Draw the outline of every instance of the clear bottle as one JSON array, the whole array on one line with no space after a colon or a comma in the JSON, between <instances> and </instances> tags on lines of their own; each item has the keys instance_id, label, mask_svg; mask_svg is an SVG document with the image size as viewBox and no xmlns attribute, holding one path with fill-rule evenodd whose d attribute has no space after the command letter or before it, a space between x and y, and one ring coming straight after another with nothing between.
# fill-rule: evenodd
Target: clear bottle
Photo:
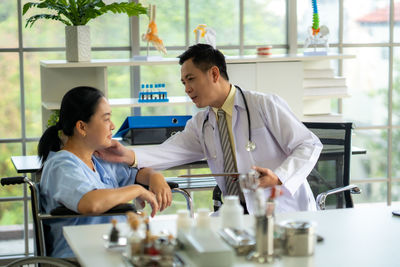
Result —
<instances>
[{"instance_id":1,"label":"clear bottle","mask_svg":"<svg viewBox=\"0 0 400 267\"><path fill-rule=\"evenodd\" d=\"M193 223L192 218L190 218L188 210L178 210L177 215L178 213L178 217L176 219L176 236L182 241L180 242L185 242L185 235L188 235L192 229Z\"/></svg>"},{"instance_id":2,"label":"clear bottle","mask_svg":"<svg viewBox=\"0 0 400 267\"><path fill-rule=\"evenodd\" d=\"M139 230L140 222L140 218L137 217L139 216L132 216L130 219L128 216L128 222L130 226L131 230L128 235L127 238L126 254L129 259L133 259L131 258L137 256L143 254L143 242L144 236L143 232Z\"/></svg>"},{"instance_id":3,"label":"clear bottle","mask_svg":"<svg viewBox=\"0 0 400 267\"><path fill-rule=\"evenodd\" d=\"M220 214L222 222L222 228L232 228L240 230L244 230L243 213L243 207L240 205L238 196L226 196L224 199L224 203L221 207L220 210Z\"/></svg>"},{"instance_id":4,"label":"clear bottle","mask_svg":"<svg viewBox=\"0 0 400 267\"><path fill-rule=\"evenodd\" d=\"M213 230L211 226L211 222L209 214L210 213L208 209L199 209L197 212L196 223L191 233L197 241L200 241L205 244L209 242L212 242L213 239L215 239L216 234Z\"/></svg>"}]
</instances>

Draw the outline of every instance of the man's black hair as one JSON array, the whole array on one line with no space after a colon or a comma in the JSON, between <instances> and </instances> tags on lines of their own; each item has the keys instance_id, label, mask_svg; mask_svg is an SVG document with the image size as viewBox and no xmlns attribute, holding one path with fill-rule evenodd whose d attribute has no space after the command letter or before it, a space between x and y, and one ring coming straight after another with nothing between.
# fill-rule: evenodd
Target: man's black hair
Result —
<instances>
[{"instance_id":1,"label":"man's black hair","mask_svg":"<svg viewBox=\"0 0 400 267\"><path fill-rule=\"evenodd\" d=\"M195 66L204 72L208 71L208 70L214 66L218 67L220 74L225 80L230 81L226 69L226 63L224 55L218 50L207 44L199 44L201 43L191 46L182 54L178 56L179 60L179 64L181 65L189 59L193 59L192 60Z\"/></svg>"}]
</instances>

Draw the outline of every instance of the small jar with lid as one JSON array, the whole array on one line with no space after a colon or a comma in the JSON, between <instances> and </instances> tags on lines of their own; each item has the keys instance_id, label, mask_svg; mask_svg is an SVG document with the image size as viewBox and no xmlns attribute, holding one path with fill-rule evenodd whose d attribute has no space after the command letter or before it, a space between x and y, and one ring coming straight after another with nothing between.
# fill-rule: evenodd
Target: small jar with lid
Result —
<instances>
[{"instance_id":1,"label":"small jar with lid","mask_svg":"<svg viewBox=\"0 0 400 267\"><path fill-rule=\"evenodd\" d=\"M316 242L315 225L314 223L305 221L291 221L282 223L282 226L284 230L285 236L285 245L286 251L289 256L309 256L314 254L315 244Z\"/></svg>"}]
</instances>

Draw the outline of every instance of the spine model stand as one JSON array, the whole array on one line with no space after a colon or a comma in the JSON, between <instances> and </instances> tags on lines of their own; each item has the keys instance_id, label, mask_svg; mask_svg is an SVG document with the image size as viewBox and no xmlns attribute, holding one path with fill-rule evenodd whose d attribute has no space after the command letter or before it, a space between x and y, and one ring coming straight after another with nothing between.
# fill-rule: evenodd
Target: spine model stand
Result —
<instances>
[{"instance_id":1,"label":"spine model stand","mask_svg":"<svg viewBox=\"0 0 400 267\"><path fill-rule=\"evenodd\" d=\"M329 46L328 40L329 34L329 30L327 26L323 25L319 25L320 21L319 20L318 5L317 0L312 0L313 17L312 21L312 25L308 31L308 36L304 43L305 52L303 53L306 55L327 55L327 51ZM306 51L309 47L314 49L311 51ZM318 47L322 47L322 49L318 50Z\"/></svg>"}]
</instances>

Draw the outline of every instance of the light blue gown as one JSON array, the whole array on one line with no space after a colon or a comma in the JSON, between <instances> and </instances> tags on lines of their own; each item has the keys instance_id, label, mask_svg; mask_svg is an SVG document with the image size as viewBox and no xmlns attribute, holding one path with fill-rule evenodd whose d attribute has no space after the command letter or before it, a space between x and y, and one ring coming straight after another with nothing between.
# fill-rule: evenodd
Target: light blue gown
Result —
<instances>
[{"instance_id":1,"label":"light blue gown","mask_svg":"<svg viewBox=\"0 0 400 267\"><path fill-rule=\"evenodd\" d=\"M92 170L81 160L77 156L67 151L63 150L58 152L50 152L49 156L44 165L40 183L40 200L42 211L48 213L61 204L78 213L78 204L83 195L93 190L99 189L116 188L128 185L134 183L138 170L130 167L124 164L106 162L93 156L92 158L96 172ZM62 227L69 225L77 225L90 224L109 223L112 217L86 217L84 218L73 218L48 220L44 221L47 255L54 257L75 257L63 236ZM119 220L124 219L120 215Z\"/></svg>"}]
</instances>

